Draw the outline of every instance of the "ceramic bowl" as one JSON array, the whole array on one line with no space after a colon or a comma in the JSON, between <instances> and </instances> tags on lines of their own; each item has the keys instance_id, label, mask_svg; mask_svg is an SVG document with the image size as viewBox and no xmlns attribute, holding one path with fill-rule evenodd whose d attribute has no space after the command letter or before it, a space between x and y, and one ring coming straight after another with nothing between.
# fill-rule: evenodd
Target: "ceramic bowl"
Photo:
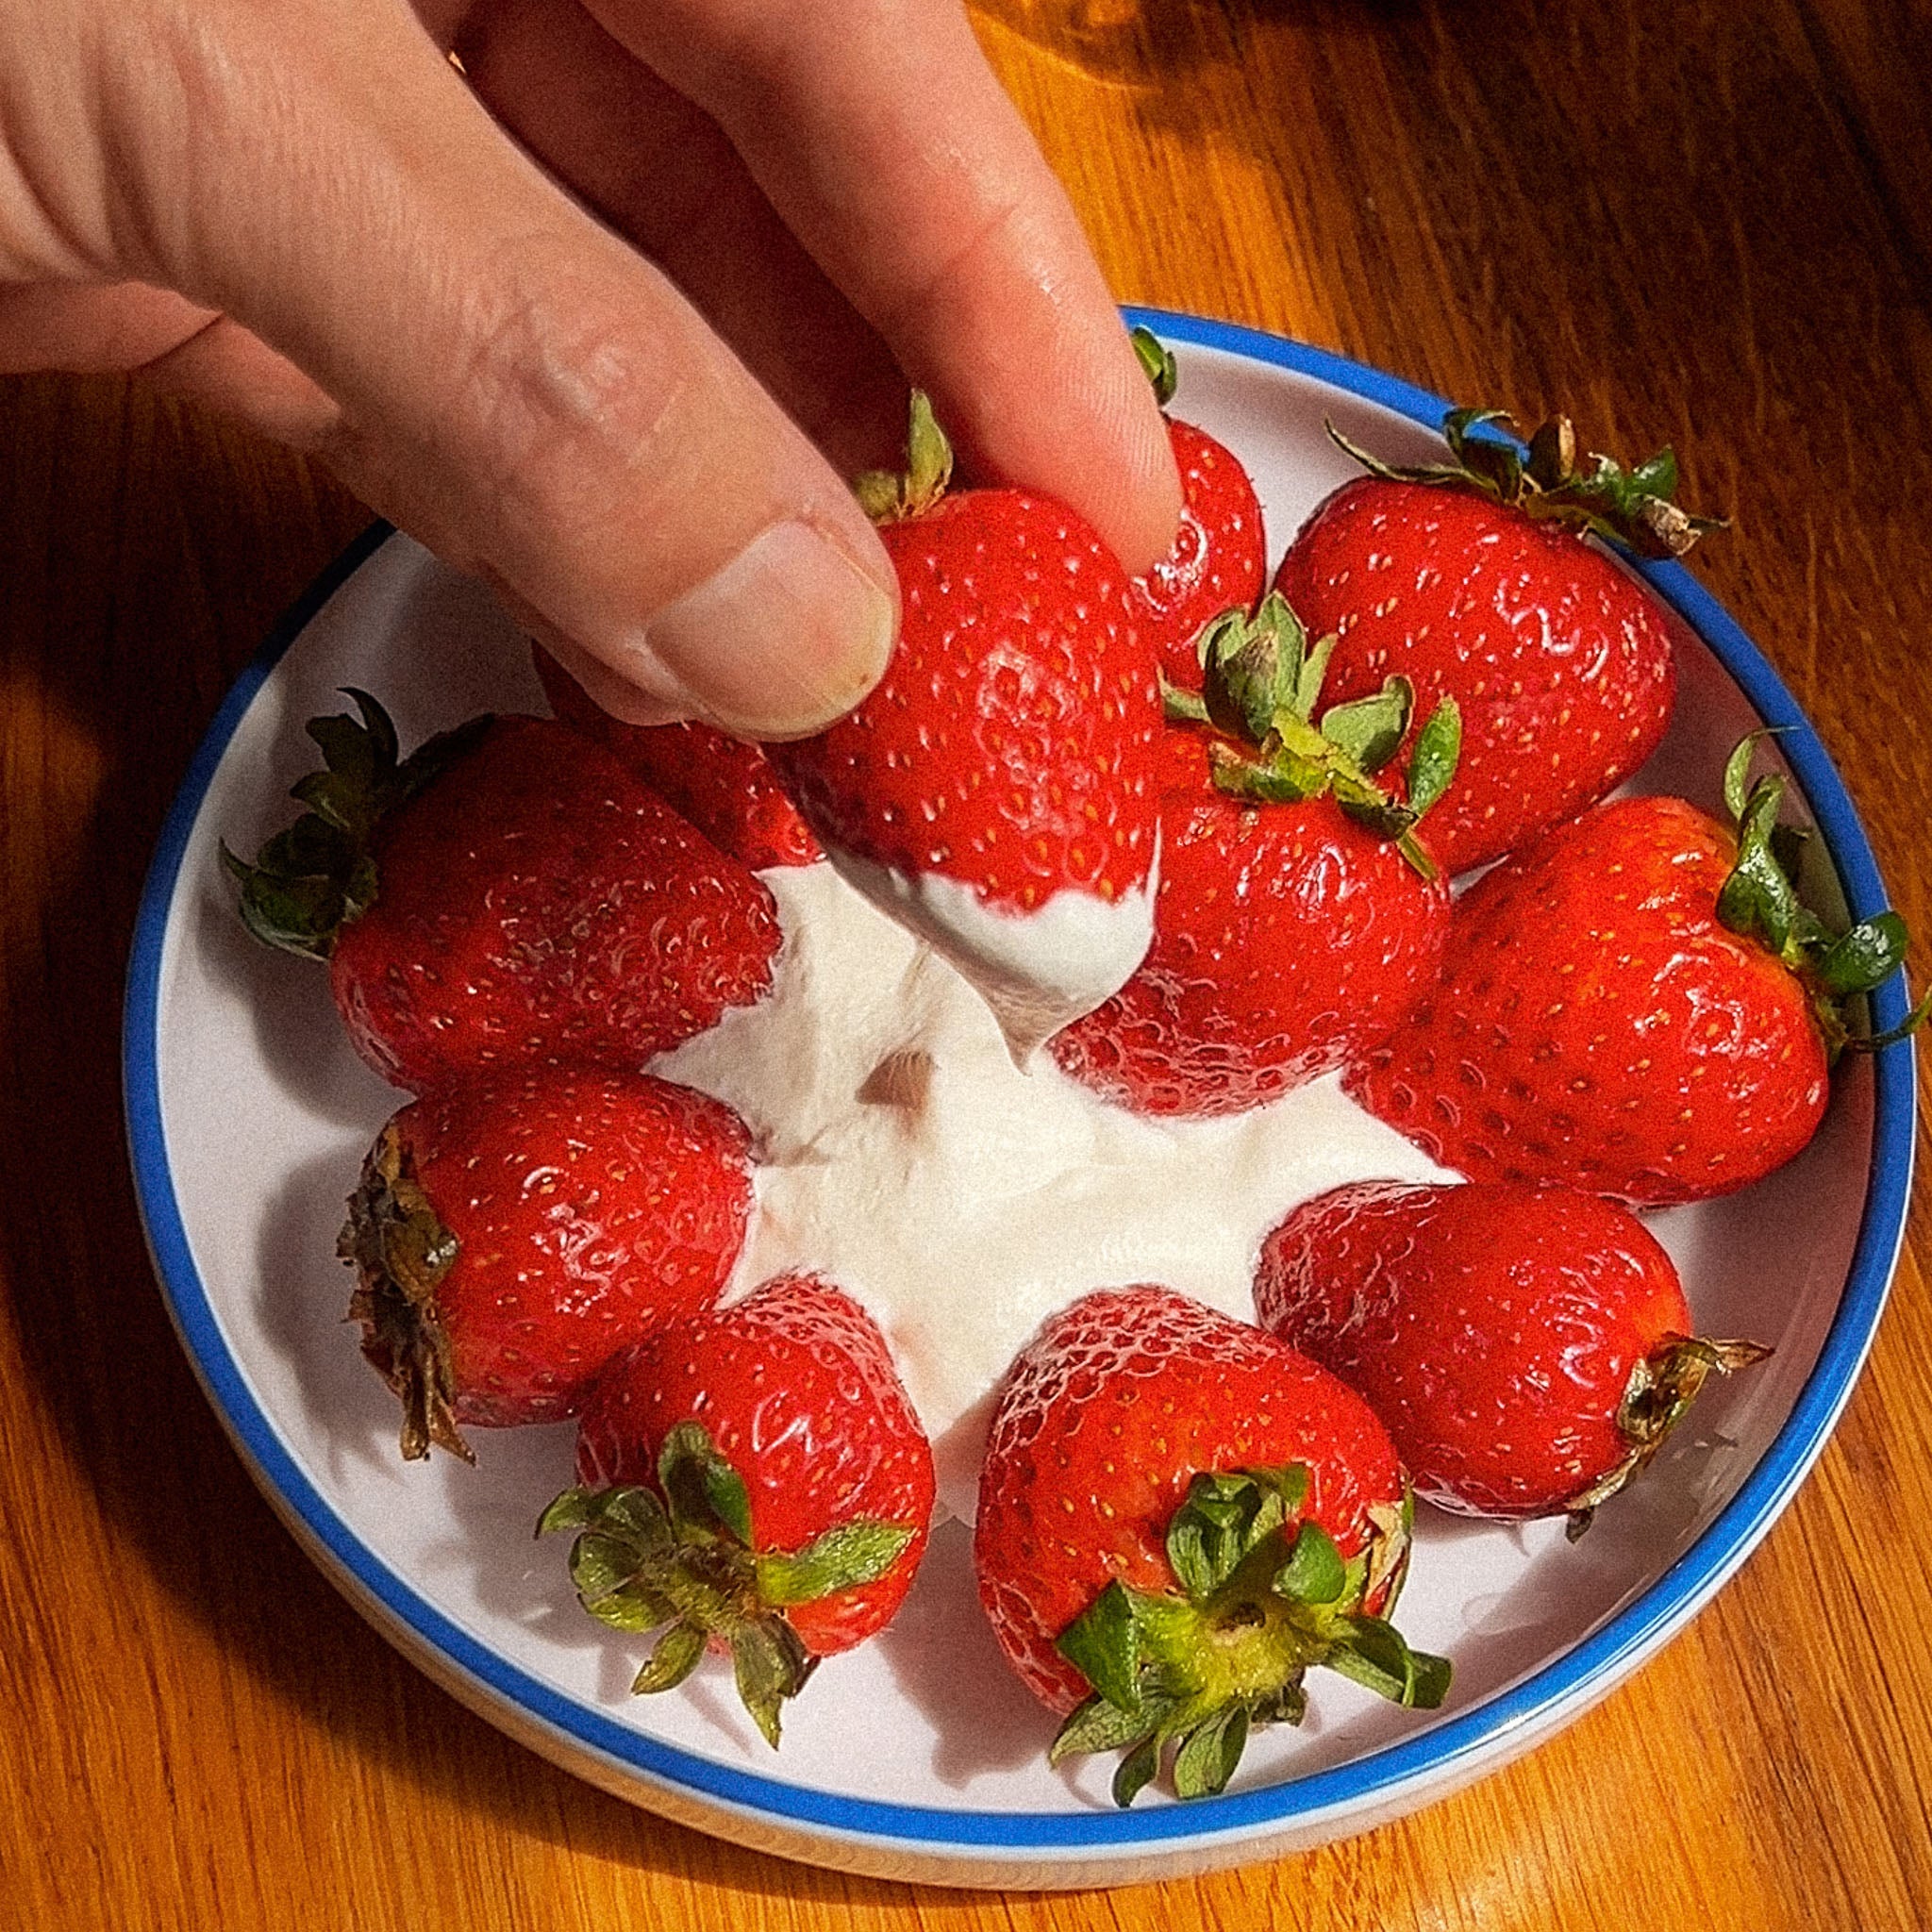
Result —
<instances>
[{"instance_id":1,"label":"ceramic bowl","mask_svg":"<svg viewBox=\"0 0 1932 1932\"><path fill-rule=\"evenodd\" d=\"M382 695L408 743L482 708L542 708L521 637L489 596L398 535L376 529L351 549L294 610L223 705L167 821L141 913L126 1013L125 1072L133 1163L157 1268L185 1348L240 1453L292 1534L378 1629L462 1701L556 1762L657 1812L746 1844L844 1869L953 1884L1038 1887L1123 1883L1271 1857L1368 1828L1441 1796L1529 1748L1602 1697L1672 1637L1733 1574L1796 1491L1848 1396L1877 1323L1904 1225L1914 1114L1909 1047L1846 1059L1822 1133L1800 1159L1744 1194L1656 1217L1705 1330L1774 1342L1770 1362L1711 1389L1652 1471L1572 1547L1557 1524L1483 1525L1424 1513L1402 1624L1412 1643L1454 1657L1456 1686L1438 1714L1396 1710L1324 1673L1306 1727L1259 1734L1227 1793L1182 1807L1150 1792L1129 1812L1108 1804L1106 1763L1049 1771L1042 1753L1054 1724L1008 1674L976 1609L964 1529L943 1524L903 1616L878 1641L826 1665L790 1713L781 1755L762 1744L709 1665L675 1695L630 1699L635 1648L580 1613L557 1546L532 1541L538 1511L571 1474L569 1427L491 1433L479 1469L397 1460L393 1404L357 1351L334 1237L365 1145L399 1100L346 1047L319 972L245 938L217 856L220 838L245 851L288 816L287 788L312 761L301 724L356 684ZM1353 473L1324 422L1396 457L1431 453L1443 404L1386 375L1280 339L1182 316L1143 315L1181 357L1180 411L1224 440L1252 467L1276 555L1318 498ZM1824 748L1764 658L1686 569L1644 571L1679 617L1682 697L1669 739L1638 782L1715 806L1724 757L1743 730L1767 723L1820 839L1824 888L1859 917L1885 904L1867 840ZM1872 1002L1879 1026L1903 1015L1896 982Z\"/></svg>"}]
</instances>

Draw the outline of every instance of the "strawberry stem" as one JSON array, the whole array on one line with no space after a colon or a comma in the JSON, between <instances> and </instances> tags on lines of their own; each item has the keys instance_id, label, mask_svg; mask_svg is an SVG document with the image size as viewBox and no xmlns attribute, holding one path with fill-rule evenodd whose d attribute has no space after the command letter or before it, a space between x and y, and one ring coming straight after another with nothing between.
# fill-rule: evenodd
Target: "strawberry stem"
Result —
<instances>
[{"instance_id":1,"label":"strawberry stem","mask_svg":"<svg viewBox=\"0 0 1932 1932\"><path fill-rule=\"evenodd\" d=\"M1130 341L1142 368L1153 388L1158 405L1164 409L1172 401L1177 389L1177 365L1174 355L1150 329L1137 325L1130 332Z\"/></svg>"},{"instance_id":2,"label":"strawberry stem","mask_svg":"<svg viewBox=\"0 0 1932 1932\"><path fill-rule=\"evenodd\" d=\"M1848 1001L1873 991L1902 968L1911 939L1902 915L1889 909L1837 931L1804 903L1798 883L1809 831L1779 820L1788 782L1781 774L1768 773L1750 783L1750 766L1759 742L1776 732L1767 729L1746 735L1726 760L1723 794L1735 822L1739 857L1717 899L1717 919L1730 930L1760 942L1804 983L1810 996L1814 1015L1832 1059L1844 1050L1872 1051L1912 1034L1932 1016L1932 991L1898 1024L1876 1038L1854 1034L1844 1011Z\"/></svg>"},{"instance_id":3,"label":"strawberry stem","mask_svg":"<svg viewBox=\"0 0 1932 1932\"><path fill-rule=\"evenodd\" d=\"M379 885L371 850L378 824L475 746L493 720L486 714L427 741L407 759L401 759L394 724L379 702L363 690L344 688L360 713L360 721L342 714L312 718L305 728L323 753L324 768L300 778L290 794L308 808L292 824L265 841L252 865L222 844L223 864L241 886L240 909L245 925L263 943L306 957L326 959L340 929L369 909Z\"/></svg>"},{"instance_id":4,"label":"strawberry stem","mask_svg":"<svg viewBox=\"0 0 1932 1932\"><path fill-rule=\"evenodd\" d=\"M358 1270L358 1284L350 1300L348 1318L362 1324L362 1352L403 1403L400 1452L408 1461L425 1458L433 1444L473 1464L475 1458L457 1425L451 1344L437 1303L437 1291L458 1257L458 1239L443 1226L414 1172L413 1161L392 1122L385 1126L367 1157L338 1242L338 1256Z\"/></svg>"},{"instance_id":5,"label":"strawberry stem","mask_svg":"<svg viewBox=\"0 0 1932 1932\"><path fill-rule=\"evenodd\" d=\"M875 524L887 524L913 518L934 508L941 499L950 481L953 465L952 447L934 414L928 395L916 388L910 394L906 470L902 472L868 471L856 477L853 487L861 508Z\"/></svg>"},{"instance_id":6,"label":"strawberry stem","mask_svg":"<svg viewBox=\"0 0 1932 1932\"><path fill-rule=\"evenodd\" d=\"M1112 1582L1058 1640L1058 1652L1093 1685L1093 1693L1068 1717L1050 1750L1050 1760L1115 1749L1124 1753L1111 1784L1116 1804L1128 1807L1172 1751L1171 1783L1181 1799L1219 1792L1234 1774L1251 1729L1273 1723L1299 1724L1306 1712L1305 1672L1323 1664L1403 1705L1432 1709L1442 1702L1451 1676L1448 1660L1412 1651L1391 1625L1363 1607L1392 1605L1407 1560L1409 1507L1374 1514L1371 1541L1357 1557L1345 1560L1325 1530L1301 1517L1309 1481L1305 1466L1198 1474L1167 1528L1166 1551L1177 1589L1157 1593Z\"/></svg>"},{"instance_id":7,"label":"strawberry stem","mask_svg":"<svg viewBox=\"0 0 1932 1932\"><path fill-rule=\"evenodd\" d=\"M1310 644L1300 620L1279 591L1270 591L1252 617L1239 608L1225 611L1205 625L1195 643L1205 677L1200 697L1162 681L1164 710L1169 723L1204 724L1224 735L1208 744L1209 772L1218 790L1252 804L1298 802L1331 794L1341 810L1397 847L1421 877L1433 883L1440 871L1413 829L1448 787L1460 756L1460 711L1453 698L1444 698L1415 736L1406 777L1406 800L1374 780L1391 764L1407 732L1414 705L1414 689L1405 677L1391 676L1378 692L1329 708L1314 718L1336 638L1331 634Z\"/></svg>"},{"instance_id":8,"label":"strawberry stem","mask_svg":"<svg viewBox=\"0 0 1932 1932\"><path fill-rule=\"evenodd\" d=\"M1672 1431L1679 1424L1711 1374L1728 1374L1770 1357L1772 1348L1742 1339L1719 1340L1666 1335L1650 1354L1634 1364L1619 1407L1615 1424L1627 1447L1626 1453L1609 1472L1567 1502L1566 1540L1574 1541L1587 1531L1598 1507L1621 1490L1653 1459Z\"/></svg>"},{"instance_id":9,"label":"strawberry stem","mask_svg":"<svg viewBox=\"0 0 1932 1932\"><path fill-rule=\"evenodd\" d=\"M1650 558L1683 557L1706 534L1727 527L1726 520L1691 516L1674 501L1678 482L1676 459L1669 447L1629 471L1608 457L1592 455L1588 470L1579 469L1574 425L1560 414L1541 425L1525 448L1514 436L1512 419L1503 410L1457 408L1446 413L1441 432L1450 448L1450 462L1409 466L1390 465L1352 441L1329 421L1326 431L1337 445L1376 477L1473 491L1532 518L1589 532Z\"/></svg>"},{"instance_id":10,"label":"strawberry stem","mask_svg":"<svg viewBox=\"0 0 1932 1932\"><path fill-rule=\"evenodd\" d=\"M755 1546L747 1487L701 1424L686 1420L668 1432L658 1457L655 1487L573 1488L562 1492L541 1514L537 1534L575 1530L569 1568L585 1611L612 1627L634 1633L662 1631L631 1688L639 1695L673 1688L688 1676L714 1638L730 1651L740 1698L771 1746L779 1745L782 1706L802 1690L817 1664L784 1612L791 1607L875 1581L891 1570L916 1535L916 1525L859 1521L835 1526L796 1552L774 1552Z\"/></svg>"}]
</instances>

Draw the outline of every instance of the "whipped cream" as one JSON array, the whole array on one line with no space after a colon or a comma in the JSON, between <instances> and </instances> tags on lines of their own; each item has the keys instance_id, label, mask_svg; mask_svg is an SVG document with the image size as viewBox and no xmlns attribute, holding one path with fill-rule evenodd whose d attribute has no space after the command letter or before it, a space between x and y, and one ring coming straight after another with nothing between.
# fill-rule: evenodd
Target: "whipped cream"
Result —
<instances>
[{"instance_id":1,"label":"whipped cream","mask_svg":"<svg viewBox=\"0 0 1932 1932\"><path fill-rule=\"evenodd\" d=\"M727 1299L788 1269L814 1270L853 1294L882 1326L935 1451L941 1505L970 1521L993 1397L1010 1361L1047 1316L1095 1288L1158 1282L1250 1321L1252 1274L1263 1236L1303 1199L1361 1178L1455 1179L1353 1104L1332 1075L1248 1114L1203 1122L1144 1120L1102 1102L1041 1054L1022 1072L984 999L949 965L823 864L761 874L776 898L786 938L769 995L654 1062L652 1072L711 1093L738 1109L758 1141L758 1211Z\"/></svg>"},{"instance_id":2,"label":"whipped cream","mask_svg":"<svg viewBox=\"0 0 1932 1932\"><path fill-rule=\"evenodd\" d=\"M832 865L858 893L950 962L985 1000L1005 1036L1014 1063L1023 1068L1045 1040L1105 1003L1133 974L1151 946L1159 872L1158 827L1152 864L1144 886L1110 902L1079 889L1062 889L1031 913L1010 912L986 903L973 888L937 872L908 874L829 844L824 849Z\"/></svg>"}]
</instances>

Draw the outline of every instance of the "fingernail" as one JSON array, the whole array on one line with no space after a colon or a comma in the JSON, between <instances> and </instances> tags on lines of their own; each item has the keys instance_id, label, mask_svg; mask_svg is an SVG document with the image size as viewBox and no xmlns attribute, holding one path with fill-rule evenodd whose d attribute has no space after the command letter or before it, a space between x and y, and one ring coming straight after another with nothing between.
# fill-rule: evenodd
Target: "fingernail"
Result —
<instances>
[{"instance_id":1,"label":"fingernail","mask_svg":"<svg viewBox=\"0 0 1932 1932\"><path fill-rule=\"evenodd\" d=\"M821 729L857 704L881 674L892 647L896 618L892 598L831 540L807 524L788 521L766 529L712 576L657 615L644 629L642 646L680 685L710 721L730 731L756 737L801 736Z\"/></svg>"}]
</instances>

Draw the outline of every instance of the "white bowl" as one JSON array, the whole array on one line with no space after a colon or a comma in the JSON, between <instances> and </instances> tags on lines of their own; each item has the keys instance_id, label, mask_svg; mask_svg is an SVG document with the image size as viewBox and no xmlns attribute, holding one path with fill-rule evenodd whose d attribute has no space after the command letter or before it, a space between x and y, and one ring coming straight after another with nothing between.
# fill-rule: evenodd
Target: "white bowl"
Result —
<instances>
[{"instance_id":1,"label":"white bowl","mask_svg":"<svg viewBox=\"0 0 1932 1932\"><path fill-rule=\"evenodd\" d=\"M542 708L520 635L483 591L381 528L356 543L303 601L232 691L200 748L166 826L146 889L129 981L125 1065L134 1168L155 1262L186 1350L243 1459L298 1541L379 1630L465 1703L555 1761L655 1811L756 1847L845 1869L952 1884L1041 1887L1139 1881L1274 1856L1372 1827L1495 1769L1581 1713L1664 1643L1724 1583L1790 1499L1844 1405L1878 1320L1904 1227L1915 1108L1908 1045L1845 1060L1823 1132L1800 1159L1745 1194L1657 1217L1705 1332L1746 1334L1777 1345L1772 1361L1712 1389L1655 1468L1573 1548L1557 1524L1485 1526L1425 1514L1402 1623L1412 1642L1454 1657L1456 1685L1441 1713L1402 1712L1324 1675L1306 1727L1260 1734L1228 1793L1182 1807L1151 1793L1126 1813L1108 1803L1105 1763L1050 1772L1042 1755L1054 1724L1007 1672L975 1607L964 1532L943 1525L904 1615L878 1641L825 1666L791 1711L775 1757L707 1672L673 1696L629 1698L634 1648L580 1613L558 1548L532 1541L538 1510L570 1476L569 1427L491 1433L479 1469L399 1463L392 1401L358 1356L333 1240L364 1147L399 1100L349 1052L319 971L258 947L240 928L216 841L248 850L289 815L286 789L313 760L301 723L361 684L390 704L407 743L483 708ZM1324 419L1395 456L1429 453L1444 405L1391 378L1281 339L1182 316L1141 314L1181 355L1180 411L1227 441L1253 469L1276 556L1309 508L1354 469L1324 435ZM1765 660L1682 567L1644 571L1684 619L1680 706L1668 741L1639 781L1715 806L1724 756L1745 728L1770 723L1853 916L1885 905L1868 841L1823 747ZM1871 1002L1879 1027L1903 1017L1896 980Z\"/></svg>"}]
</instances>

